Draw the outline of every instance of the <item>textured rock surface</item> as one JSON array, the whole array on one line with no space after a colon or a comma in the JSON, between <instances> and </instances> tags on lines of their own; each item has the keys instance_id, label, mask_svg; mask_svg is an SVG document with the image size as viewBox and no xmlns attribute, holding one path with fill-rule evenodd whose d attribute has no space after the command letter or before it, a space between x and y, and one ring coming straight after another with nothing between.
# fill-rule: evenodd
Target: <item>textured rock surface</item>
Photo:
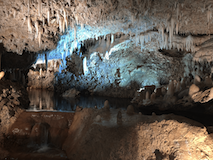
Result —
<instances>
[{"instance_id":1,"label":"textured rock surface","mask_svg":"<svg viewBox=\"0 0 213 160\"><path fill-rule=\"evenodd\" d=\"M74 113L62 113L40 112L42 113L34 112L23 112L12 126L9 131L8 138L4 140L4 146L9 152L5 157L10 159L14 158L23 159L49 159L58 160L67 159L65 153L60 149L66 138L67 137L68 129L71 125L73 120ZM48 145L55 146L47 152L43 151L39 151L38 149L46 145L46 148ZM35 151L31 153L32 149ZM30 147L25 147L28 145ZM1 154L2 157L5 158Z\"/></svg>"},{"instance_id":2,"label":"textured rock surface","mask_svg":"<svg viewBox=\"0 0 213 160\"><path fill-rule=\"evenodd\" d=\"M4 156L8 155L8 152L3 149L2 150L3 144L3 138L5 138L4 135L7 135L9 131L10 128L19 116L23 111L23 109L28 107L29 101L26 90L21 86L15 83L13 83L10 81L5 81L1 80L0 83L0 128L0 158L1 160Z\"/></svg>"},{"instance_id":3,"label":"textured rock surface","mask_svg":"<svg viewBox=\"0 0 213 160\"><path fill-rule=\"evenodd\" d=\"M66 97L73 98L79 95L80 92L78 91L74 88L71 89L66 91L64 91L66 92L61 95L64 97Z\"/></svg>"},{"instance_id":4,"label":"textured rock surface","mask_svg":"<svg viewBox=\"0 0 213 160\"><path fill-rule=\"evenodd\" d=\"M76 113L72 124L69 130L68 136L63 146L67 154L69 159L137 159L161 159L165 158L170 159L212 159L212 135L208 135L205 128L200 124L185 118L173 115L151 116L137 115L131 116L133 115L128 116L124 111L120 111L122 116L122 122L117 124L117 116L118 110L112 110L109 112L102 110L83 109L82 111ZM101 121L96 122L97 115L101 117Z\"/></svg>"},{"instance_id":5,"label":"textured rock surface","mask_svg":"<svg viewBox=\"0 0 213 160\"><path fill-rule=\"evenodd\" d=\"M113 33L120 31L122 27L125 32L129 32L129 28L133 33L137 32L135 28L144 28L139 32L143 32L153 28L158 28L162 27L166 29L173 25L172 31L183 33L196 35L201 34L208 34L213 32L212 29L211 8L212 2L201 0L191 1L193 0L185 1L162 0L156 1L129 1L125 0L103 1L46 1L48 0L42 1L17 1L4 1L2 0L0 4L1 9L0 16L2 17L0 25L1 25L1 29L0 33L2 42L7 49L21 54L25 48L29 51L37 52L37 51L45 49L52 49L56 47L56 42L60 34L70 25L73 29L76 24L88 25L97 27L97 32L101 32L104 28L108 28Z\"/></svg>"},{"instance_id":6,"label":"textured rock surface","mask_svg":"<svg viewBox=\"0 0 213 160\"><path fill-rule=\"evenodd\" d=\"M21 109L27 108L29 103L29 102L26 91L24 88L22 88L16 84L8 81L1 81L2 94L0 96L0 111L1 109L0 116L1 121L0 126L1 134L7 134L10 127L15 121L16 119L23 110ZM7 89L7 85L9 85L8 87ZM4 88L6 89L3 89Z\"/></svg>"}]
</instances>

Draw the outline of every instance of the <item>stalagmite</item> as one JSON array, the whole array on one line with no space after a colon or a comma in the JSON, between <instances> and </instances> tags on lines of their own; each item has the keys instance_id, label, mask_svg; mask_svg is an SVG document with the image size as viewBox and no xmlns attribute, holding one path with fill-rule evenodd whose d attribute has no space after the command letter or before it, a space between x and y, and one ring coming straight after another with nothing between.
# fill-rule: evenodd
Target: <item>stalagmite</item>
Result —
<instances>
[{"instance_id":1,"label":"stalagmite","mask_svg":"<svg viewBox=\"0 0 213 160\"><path fill-rule=\"evenodd\" d=\"M146 100L149 100L150 99L150 95L148 91L146 91Z\"/></svg>"},{"instance_id":2,"label":"stalagmite","mask_svg":"<svg viewBox=\"0 0 213 160\"><path fill-rule=\"evenodd\" d=\"M111 38L111 44L115 43L114 42L114 35L112 33Z\"/></svg>"},{"instance_id":3,"label":"stalagmite","mask_svg":"<svg viewBox=\"0 0 213 160\"><path fill-rule=\"evenodd\" d=\"M181 91L181 83L182 82L178 81L176 87L175 92L177 92Z\"/></svg>"},{"instance_id":4,"label":"stalagmite","mask_svg":"<svg viewBox=\"0 0 213 160\"><path fill-rule=\"evenodd\" d=\"M205 86L210 87L212 87L212 80L208 75L205 79L204 84L205 82Z\"/></svg>"},{"instance_id":5,"label":"stalagmite","mask_svg":"<svg viewBox=\"0 0 213 160\"><path fill-rule=\"evenodd\" d=\"M168 87L167 95L172 96L174 95L175 88L174 83L171 79Z\"/></svg>"},{"instance_id":6,"label":"stalagmite","mask_svg":"<svg viewBox=\"0 0 213 160\"><path fill-rule=\"evenodd\" d=\"M156 93L154 91L151 95L150 100L153 101L156 99Z\"/></svg>"},{"instance_id":7,"label":"stalagmite","mask_svg":"<svg viewBox=\"0 0 213 160\"><path fill-rule=\"evenodd\" d=\"M194 84L192 84L189 88L189 95L190 97L194 94L198 92L199 92L200 88L199 90L199 87Z\"/></svg>"},{"instance_id":8,"label":"stalagmite","mask_svg":"<svg viewBox=\"0 0 213 160\"><path fill-rule=\"evenodd\" d=\"M4 76L5 75L4 71L1 71L0 74L0 81Z\"/></svg>"},{"instance_id":9,"label":"stalagmite","mask_svg":"<svg viewBox=\"0 0 213 160\"><path fill-rule=\"evenodd\" d=\"M39 72L40 74L40 78L42 74L42 68L40 68Z\"/></svg>"},{"instance_id":10,"label":"stalagmite","mask_svg":"<svg viewBox=\"0 0 213 160\"><path fill-rule=\"evenodd\" d=\"M195 85L199 85L201 82L201 80L199 76L197 74L194 78L194 83Z\"/></svg>"}]
</instances>

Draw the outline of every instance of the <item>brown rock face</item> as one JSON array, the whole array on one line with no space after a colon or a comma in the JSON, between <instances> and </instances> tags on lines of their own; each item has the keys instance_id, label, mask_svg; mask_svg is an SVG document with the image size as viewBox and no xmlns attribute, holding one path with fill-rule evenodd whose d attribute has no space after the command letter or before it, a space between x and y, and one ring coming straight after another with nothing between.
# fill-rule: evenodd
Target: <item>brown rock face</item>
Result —
<instances>
[{"instance_id":1,"label":"brown rock face","mask_svg":"<svg viewBox=\"0 0 213 160\"><path fill-rule=\"evenodd\" d=\"M173 115L151 116L136 115L132 116L127 114L123 111L119 111L122 116L122 123L117 123L118 110L111 110L110 113L105 111L88 109L84 109L80 112L77 112L74 117L73 122L69 129L68 136L63 146L69 159L105 159L109 160L114 159L176 159L193 159L212 158L212 145L210 144L211 138L201 124L182 117ZM97 122L96 119L96 115L102 116L101 121Z\"/></svg>"},{"instance_id":2,"label":"brown rock face","mask_svg":"<svg viewBox=\"0 0 213 160\"><path fill-rule=\"evenodd\" d=\"M196 0L180 1L167 0L149 1L145 0L139 1L120 0L94 1L88 1L68 0L70 1L63 0L59 1L49 0L28 0L30 1L8 0L6 1L0 0L0 15L1 19L0 26L0 38L7 50L21 54L24 49L29 51L36 52L47 49L51 50L56 47L56 43L60 34L64 33L68 27L75 28L76 25L82 26L87 25L96 27L98 32L105 28L111 29L112 33L118 32L122 27L125 32L129 32L128 29L135 33L134 27L142 32L155 28L161 28L165 29L171 33L190 34L196 35L201 34L208 34L213 32L212 28L211 9L212 1Z\"/></svg>"}]
</instances>

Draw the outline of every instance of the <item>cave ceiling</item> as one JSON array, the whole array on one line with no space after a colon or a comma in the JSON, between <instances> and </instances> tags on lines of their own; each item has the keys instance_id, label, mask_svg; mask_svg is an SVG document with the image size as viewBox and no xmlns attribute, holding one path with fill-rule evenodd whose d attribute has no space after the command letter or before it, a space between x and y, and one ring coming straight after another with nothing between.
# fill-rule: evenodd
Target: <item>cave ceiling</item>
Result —
<instances>
[{"instance_id":1,"label":"cave ceiling","mask_svg":"<svg viewBox=\"0 0 213 160\"><path fill-rule=\"evenodd\" d=\"M59 40L62 35L70 34L70 42L77 40L85 40L89 38L97 38L100 36L112 35L117 33L127 35L140 45L154 34L158 34L159 39L158 44L158 49L167 49L176 48L179 50L198 52L195 56L196 61L206 51L211 43L207 43L207 46L201 44L210 39L213 32L212 23L212 6L213 2L209 0L130 0L56 0L0 0L0 40L8 52L14 52L20 54L24 51L35 52L41 52L47 50L51 50L55 49ZM84 33L88 33L88 37L82 34L77 34L79 29L85 29ZM211 55L211 50L207 53Z\"/></svg>"}]
</instances>

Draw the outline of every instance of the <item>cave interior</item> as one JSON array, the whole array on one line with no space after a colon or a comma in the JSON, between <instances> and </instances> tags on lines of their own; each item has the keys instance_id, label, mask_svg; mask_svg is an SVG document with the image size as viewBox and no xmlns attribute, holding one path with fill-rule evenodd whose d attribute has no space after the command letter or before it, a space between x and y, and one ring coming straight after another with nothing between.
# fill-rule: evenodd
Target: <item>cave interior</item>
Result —
<instances>
[{"instance_id":1,"label":"cave interior","mask_svg":"<svg viewBox=\"0 0 213 160\"><path fill-rule=\"evenodd\" d=\"M213 154L213 17L213 2L209 0L6 0L0 0L0 141L0 159L49 159L53 160L66 159L78 160L82 159L107 160L119 159L168 160L213 160Z\"/></svg>"}]
</instances>

